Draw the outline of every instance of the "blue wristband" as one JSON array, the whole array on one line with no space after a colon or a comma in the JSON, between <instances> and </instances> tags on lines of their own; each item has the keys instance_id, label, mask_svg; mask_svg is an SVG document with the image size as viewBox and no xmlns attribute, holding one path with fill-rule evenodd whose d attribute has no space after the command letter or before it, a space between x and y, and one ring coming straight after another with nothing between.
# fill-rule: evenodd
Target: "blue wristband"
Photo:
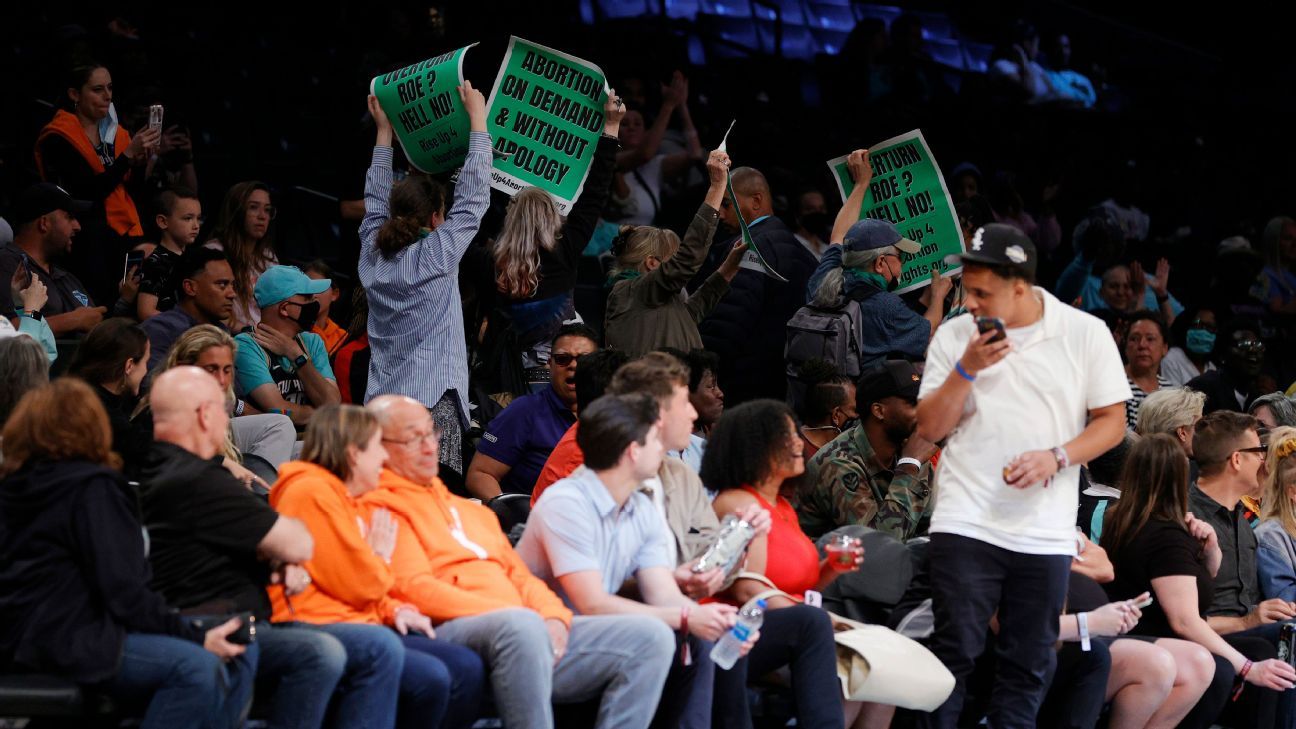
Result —
<instances>
[{"instance_id":1,"label":"blue wristband","mask_svg":"<svg viewBox=\"0 0 1296 729\"><path fill-rule=\"evenodd\" d=\"M961 377L970 382L974 382L976 380L976 376L969 373L962 367L961 362L956 362L955 370Z\"/></svg>"}]
</instances>

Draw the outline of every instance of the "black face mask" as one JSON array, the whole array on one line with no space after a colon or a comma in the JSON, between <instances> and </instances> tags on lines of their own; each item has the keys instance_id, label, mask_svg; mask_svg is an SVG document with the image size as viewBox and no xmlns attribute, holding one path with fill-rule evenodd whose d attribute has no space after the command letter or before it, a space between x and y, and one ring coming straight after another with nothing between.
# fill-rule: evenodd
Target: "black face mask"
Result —
<instances>
[{"instance_id":1,"label":"black face mask","mask_svg":"<svg viewBox=\"0 0 1296 729\"><path fill-rule=\"evenodd\" d=\"M299 316L294 320L299 326L303 332L308 332L313 329L318 319L321 308L320 302L314 300L305 304L295 304L300 307Z\"/></svg>"},{"instance_id":2,"label":"black face mask","mask_svg":"<svg viewBox=\"0 0 1296 729\"><path fill-rule=\"evenodd\" d=\"M813 212L800 216L800 223L802 227L822 240L826 241L830 236L831 232L830 228L832 221L827 212Z\"/></svg>"}]
</instances>

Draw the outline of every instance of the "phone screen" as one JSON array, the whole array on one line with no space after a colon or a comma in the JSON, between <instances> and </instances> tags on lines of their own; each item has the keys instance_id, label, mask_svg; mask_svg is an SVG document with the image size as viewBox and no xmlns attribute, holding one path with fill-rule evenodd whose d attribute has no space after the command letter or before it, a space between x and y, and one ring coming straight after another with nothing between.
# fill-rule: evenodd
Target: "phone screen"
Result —
<instances>
[{"instance_id":1,"label":"phone screen","mask_svg":"<svg viewBox=\"0 0 1296 729\"><path fill-rule=\"evenodd\" d=\"M1006 337L1006 333L1002 320L994 317L978 317L976 320L978 331L983 334L993 330L999 333L988 341L990 342L996 342L1000 341Z\"/></svg>"}]
</instances>

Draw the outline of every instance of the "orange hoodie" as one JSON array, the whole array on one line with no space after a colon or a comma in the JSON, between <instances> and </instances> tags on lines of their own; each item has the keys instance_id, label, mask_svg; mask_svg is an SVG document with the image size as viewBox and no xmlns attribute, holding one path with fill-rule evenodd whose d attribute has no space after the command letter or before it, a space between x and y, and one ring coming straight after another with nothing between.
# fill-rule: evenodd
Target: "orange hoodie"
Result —
<instances>
[{"instance_id":1,"label":"orange hoodie","mask_svg":"<svg viewBox=\"0 0 1296 729\"><path fill-rule=\"evenodd\" d=\"M40 146L45 138L52 135L62 137L81 155L95 174L103 174L105 168L76 116L64 110L58 110L53 118L39 133L35 149L35 159L41 179L47 179ZM119 184L104 198L103 202L108 226L120 236L140 236L144 234L135 204L123 184ZM130 144L130 135L120 126L113 141L114 150L120 153Z\"/></svg>"},{"instance_id":2,"label":"orange hoodie","mask_svg":"<svg viewBox=\"0 0 1296 729\"><path fill-rule=\"evenodd\" d=\"M270 505L281 514L302 519L314 539L314 557L303 565L312 580L301 594L286 599L281 585L267 587L273 610L272 622L298 621L319 624L342 623L392 624L396 610L404 605L388 595L396 579L391 568L373 552L365 540L368 519L340 479L319 465L299 461L283 464L270 495Z\"/></svg>"},{"instance_id":3,"label":"orange hoodie","mask_svg":"<svg viewBox=\"0 0 1296 729\"><path fill-rule=\"evenodd\" d=\"M507 540L494 513L488 508L450 493L438 478L425 488L384 468L378 488L359 499L367 514L380 507L389 509L398 519L397 545L392 562L396 582L393 595L415 606L437 623L506 608L525 607L570 626L572 613L544 583L532 574Z\"/></svg>"}]
</instances>

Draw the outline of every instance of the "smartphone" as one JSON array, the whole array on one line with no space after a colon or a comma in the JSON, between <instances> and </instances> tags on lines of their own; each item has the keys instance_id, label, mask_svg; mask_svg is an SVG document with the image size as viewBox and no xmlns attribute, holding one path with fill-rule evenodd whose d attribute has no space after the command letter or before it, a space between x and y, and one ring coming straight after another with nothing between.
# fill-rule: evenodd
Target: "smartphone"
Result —
<instances>
[{"instance_id":1,"label":"smartphone","mask_svg":"<svg viewBox=\"0 0 1296 729\"><path fill-rule=\"evenodd\" d=\"M161 105L151 105L149 109L149 121L148 126L150 130L161 133L163 124L164 112L164 107Z\"/></svg>"},{"instance_id":2,"label":"smartphone","mask_svg":"<svg viewBox=\"0 0 1296 729\"><path fill-rule=\"evenodd\" d=\"M240 619L240 626L226 637L227 642L239 645L248 645L255 642L257 629L255 615L250 611L233 614L213 615L206 615L189 618L193 625L204 632L223 624L233 618Z\"/></svg>"},{"instance_id":3,"label":"smartphone","mask_svg":"<svg viewBox=\"0 0 1296 729\"><path fill-rule=\"evenodd\" d=\"M132 267L136 267L138 274L138 270L145 258L143 252L132 250L127 253L125 257L125 261L122 278L122 281L125 281Z\"/></svg>"},{"instance_id":4,"label":"smartphone","mask_svg":"<svg viewBox=\"0 0 1296 729\"><path fill-rule=\"evenodd\" d=\"M1006 332L1002 319L991 317L977 317L975 321L980 335L993 330L998 333L989 340L990 343L999 342L1006 338Z\"/></svg>"}]
</instances>

